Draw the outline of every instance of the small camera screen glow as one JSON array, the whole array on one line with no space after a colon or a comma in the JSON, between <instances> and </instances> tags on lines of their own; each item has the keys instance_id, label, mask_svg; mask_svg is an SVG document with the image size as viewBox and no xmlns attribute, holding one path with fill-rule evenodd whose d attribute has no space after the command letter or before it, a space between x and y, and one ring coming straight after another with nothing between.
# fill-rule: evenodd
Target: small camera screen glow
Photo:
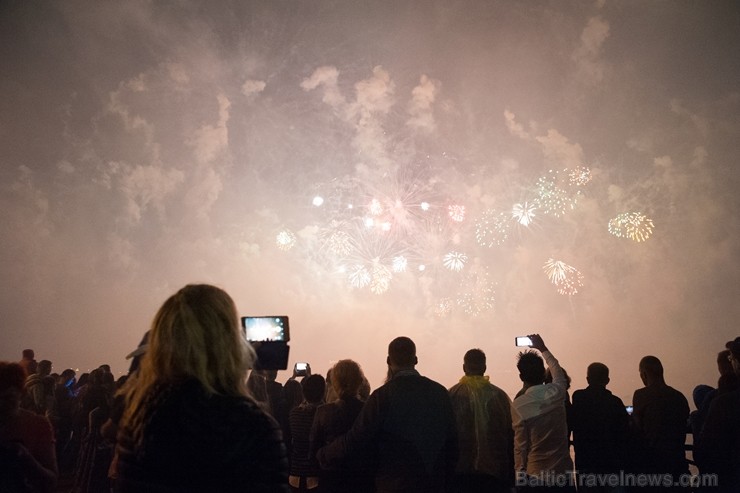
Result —
<instances>
[{"instance_id":1,"label":"small camera screen glow","mask_svg":"<svg viewBox=\"0 0 740 493\"><path fill-rule=\"evenodd\" d=\"M243 322L245 328L247 341L285 341L285 332L287 321L285 317L245 317Z\"/></svg>"}]
</instances>

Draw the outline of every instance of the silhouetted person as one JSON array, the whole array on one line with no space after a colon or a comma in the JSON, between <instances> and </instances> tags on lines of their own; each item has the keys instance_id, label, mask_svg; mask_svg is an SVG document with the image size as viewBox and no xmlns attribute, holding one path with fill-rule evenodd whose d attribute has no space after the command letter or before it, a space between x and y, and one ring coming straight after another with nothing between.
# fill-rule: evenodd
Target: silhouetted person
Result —
<instances>
[{"instance_id":1,"label":"silhouetted person","mask_svg":"<svg viewBox=\"0 0 740 493\"><path fill-rule=\"evenodd\" d=\"M292 379L287 380L283 386L286 402L286 407L288 414L293 409L299 405L300 405L303 399L303 394L301 384L298 380Z\"/></svg>"},{"instance_id":2,"label":"silhouetted person","mask_svg":"<svg viewBox=\"0 0 740 493\"><path fill-rule=\"evenodd\" d=\"M688 401L682 393L667 385L664 379L662 362L655 356L646 356L639 362L639 373L645 387L635 391L633 397L633 410L632 419L642 439L642 452L637 455L641 472L673 475L674 481L678 481L679 475L688 473L688 465L685 455L685 446L689 408Z\"/></svg>"},{"instance_id":3,"label":"silhouetted person","mask_svg":"<svg viewBox=\"0 0 740 493\"><path fill-rule=\"evenodd\" d=\"M584 484L588 485L593 476L588 478L584 475L603 474L613 474L618 478L620 471L625 469L624 465L629 429L629 417L621 399L610 392L606 387L610 380L608 367L601 363L593 363L587 367L588 388L575 391L572 399L571 416L576 468ZM579 484L579 491L612 491L608 488L582 488Z\"/></svg>"},{"instance_id":4,"label":"silhouetted person","mask_svg":"<svg viewBox=\"0 0 740 493\"><path fill-rule=\"evenodd\" d=\"M511 400L504 391L489 382L489 377L484 376L486 369L486 355L481 349L470 349L464 356L463 369L464 375L459 382L449 390L457 425L459 457L456 467L453 491L461 493L491 492L508 492L513 482L513 434L511 411Z\"/></svg>"},{"instance_id":5,"label":"silhouetted person","mask_svg":"<svg viewBox=\"0 0 740 493\"><path fill-rule=\"evenodd\" d=\"M314 373L301 381L304 399L302 403L290 412L289 419L291 446L289 483L293 492L306 492L318 487L319 471L318 465L310 450L310 437L312 425L317 408L323 403L325 388L325 380L323 376Z\"/></svg>"},{"instance_id":6,"label":"silhouetted person","mask_svg":"<svg viewBox=\"0 0 740 493\"><path fill-rule=\"evenodd\" d=\"M48 360L43 360L38 363L36 372L27 376L25 380L25 395L22 401L22 407L38 414L45 415L53 406L47 398L47 394L45 390L44 379L51 374L52 366L52 362Z\"/></svg>"},{"instance_id":7,"label":"silhouetted person","mask_svg":"<svg viewBox=\"0 0 740 493\"><path fill-rule=\"evenodd\" d=\"M57 379L54 392L56 411L56 418L55 426L56 436L57 458L61 476L72 472L77 455L77 448L79 444L79 437L73 434L78 405L74 392L75 377L76 373L73 369L65 369Z\"/></svg>"},{"instance_id":8,"label":"silhouetted person","mask_svg":"<svg viewBox=\"0 0 740 493\"><path fill-rule=\"evenodd\" d=\"M113 374L100 367L93 370L90 374L86 392L78 398L79 406L75 431L81 439L79 452L76 463L74 485L82 493L110 492L110 484L108 473L112 458L113 447L110 443L104 440L101 431L102 426L109 418L111 406L113 399Z\"/></svg>"},{"instance_id":9,"label":"silhouetted person","mask_svg":"<svg viewBox=\"0 0 740 493\"><path fill-rule=\"evenodd\" d=\"M719 375L716 389L706 385L699 385L693 390L694 403L696 407L696 411L692 412L690 418L691 427L695 442L701 434L702 427L712 401L719 394L734 390L738 388L738 378L734 371L731 361L731 353L729 348L719 352L717 356L717 364Z\"/></svg>"},{"instance_id":10,"label":"silhouetted person","mask_svg":"<svg viewBox=\"0 0 740 493\"><path fill-rule=\"evenodd\" d=\"M317 456L322 468L331 468L345 458L364 450L373 450L376 455L375 487L378 493L431 493L444 492L449 487L457 459L457 441L455 420L447 390L441 385L419 374L415 369L417 363L416 348L413 341L407 337L398 337L389 344L387 361L391 377L389 381L372 393L349 432L318 451Z\"/></svg>"},{"instance_id":11,"label":"silhouetted person","mask_svg":"<svg viewBox=\"0 0 740 493\"><path fill-rule=\"evenodd\" d=\"M316 450L328 444L348 431L352 426L364 405L364 401L359 398L360 389L365 379L360 366L354 361L346 359L338 361L331 369L333 392L338 397L335 401L319 406L316 412L311 432L311 453L315 455ZM368 458L359 455L343 461L335 467L321 470L319 484L321 493L343 493L347 492L360 493L369 493L373 491L372 467L368 462Z\"/></svg>"},{"instance_id":12,"label":"silhouetted person","mask_svg":"<svg viewBox=\"0 0 740 493\"><path fill-rule=\"evenodd\" d=\"M187 285L165 301L153 319L148 345L137 373L128 380L124 389L126 408L120 423L117 445L118 457L115 490L120 493L135 492L287 492L287 460L278 424L249 397L245 384L247 369L253 365L257 356L244 338L233 299L221 289L208 285Z\"/></svg>"},{"instance_id":13,"label":"silhouetted person","mask_svg":"<svg viewBox=\"0 0 740 493\"><path fill-rule=\"evenodd\" d=\"M22 358L19 362L19 364L24 370L26 376L33 374L37 371L37 363L35 359L35 354L33 349L24 349L22 352Z\"/></svg>"},{"instance_id":14,"label":"silhouetted person","mask_svg":"<svg viewBox=\"0 0 740 493\"><path fill-rule=\"evenodd\" d=\"M265 378L265 384L267 396L270 408L271 415L277 420L281 427L287 423L288 417L288 412L286 407L286 403L283 385L276 381L277 375L277 370L261 370L261 371Z\"/></svg>"},{"instance_id":15,"label":"silhouetted person","mask_svg":"<svg viewBox=\"0 0 740 493\"><path fill-rule=\"evenodd\" d=\"M695 448L694 456L702 474L718 474L719 492L740 492L740 389L719 394L710 405L701 435ZM735 375L740 378L740 336L726 344L730 352L729 360L732 364Z\"/></svg>"},{"instance_id":16,"label":"silhouetted person","mask_svg":"<svg viewBox=\"0 0 740 493\"><path fill-rule=\"evenodd\" d=\"M50 492L54 490L58 475L52 427L48 418L20 408L21 397L24 390L25 370L17 363L0 362L0 492Z\"/></svg>"},{"instance_id":17,"label":"silhouetted person","mask_svg":"<svg viewBox=\"0 0 740 493\"><path fill-rule=\"evenodd\" d=\"M573 465L570 457L568 432L565 405L567 380L557 360L547 348L543 340L538 334L530 335L533 348L541 352L542 358L534 351L527 351L520 353L517 365L524 388L524 392L514 399L512 406L512 417L515 431L514 452L517 486L524 481L530 486L539 487L538 491L546 491L548 487L564 484L568 486L555 491L572 490L571 484ZM544 383L545 375L545 361L553 377L552 383Z\"/></svg>"}]
</instances>

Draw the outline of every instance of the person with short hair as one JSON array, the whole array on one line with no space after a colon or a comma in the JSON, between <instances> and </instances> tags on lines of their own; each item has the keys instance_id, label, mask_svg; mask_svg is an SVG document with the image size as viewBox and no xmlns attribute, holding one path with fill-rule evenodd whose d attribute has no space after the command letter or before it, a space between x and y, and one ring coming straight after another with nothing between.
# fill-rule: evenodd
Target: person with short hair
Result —
<instances>
[{"instance_id":1,"label":"person with short hair","mask_svg":"<svg viewBox=\"0 0 740 493\"><path fill-rule=\"evenodd\" d=\"M645 386L633 393L633 409L632 420L638 430L642 444L637 456L639 472L663 474L671 474L676 480L680 475L689 473L685 449L688 419L690 413L688 401L682 393L666 384L663 365L657 357L650 355L640 359L638 368L641 379Z\"/></svg>"},{"instance_id":2,"label":"person with short hair","mask_svg":"<svg viewBox=\"0 0 740 493\"><path fill-rule=\"evenodd\" d=\"M456 467L453 491L458 493L495 492L508 492L513 483L513 434L511 410L511 401L506 392L489 382L489 376L484 376L486 369L486 355L481 349L471 349L465 353L463 363L464 376L449 391L456 420L460 455Z\"/></svg>"},{"instance_id":3,"label":"person with short hair","mask_svg":"<svg viewBox=\"0 0 740 493\"><path fill-rule=\"evenodd\" d=\"M447 390L440 384L420 375L415 368L418 362L415 343L409 337L397 337L390 342L388 349L389 380L371 394L350 430L330 444L318 450L317 457L322 468L334 467L346 458L368 450L373 451L375 468L374 480L377 493L442 493L450 487L457 458L457 439L455 419Z\"/></svg>"},{"instance_id":4,"label":"person with short hair","mask_svg":"<svg viewBox=\"0 0 740 493\"><path fill-rule=\"evenodd\" d=\"M574 443L576 469L580 477L598 474L613 474L618 476L619 472L625 469L625 458L627 451L629 428L629 416L622 400L610 392L606 387L610 380L608 367L604 363L596 362L588 365L586 378L589 387L574 392L570 416ZM612 491L608 489L590 489L579 487L579 491ZM587 480L581 482L587 484Z\"/></svg>"},{"instance_id":5,"label":"person with short hair","mask_svg":"<svg viewBox=\"0 0 740 493\"><path fill-rule=\"evenodd\" d=\"M166 300L155 316L138 372L129 378L124 389L126 403L117 442L118 460L114 491L122 493L145 491L169 492L238 491L287 493L287 460L279 426L274 419L264 412L248 394L245 383L247 370L255 363L255 354L241 333L235 303L225 291L210 285L186 285Z\"/></svg>"},{"instance_id":6,"label":"person with short hair","mask_svg":"<svg viewBox=\"0 0 740 493\"><path fill-rule=\"evenodd\" d=\"M565 403L567 380L557 360L548 349L540 334L529 335L532 341L532 348L539 351L542 356L531 350L519 353L517 367L524 386L524 392L512 401L512 418L515 432L514 447L515 468L518 483L521 479L526 479L529 485L547 488L555 486L564 482L566 486L556 491L572 490L573 465L570 455ZM545 383L545 361L553 377L552 383Z\"/></svg>"},{"instance_id":7,"label":"person with short hair","mask_svg":"<svg viewBox=\"0 0 740 493\"><path fill-rule=\"evenodd\" d=\"M290 470L289 483L293 492L305 492L315 489L319 484L319 467L310 450L310 434L317 408L322 404L326 385L324 377L318 374L313 374L304 378L301 382L303 397L303 402L289 413L289 425L291 441Z\"/></svg>"}]
</instances>

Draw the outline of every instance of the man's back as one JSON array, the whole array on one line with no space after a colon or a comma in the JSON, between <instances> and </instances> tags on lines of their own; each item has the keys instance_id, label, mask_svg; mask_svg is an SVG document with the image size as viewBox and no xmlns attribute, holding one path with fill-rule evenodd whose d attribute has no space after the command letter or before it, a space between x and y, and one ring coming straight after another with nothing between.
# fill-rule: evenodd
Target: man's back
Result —
<instances>
[{"instance_id":1,"label":"man's back","mask_svg":"<svg viewBox=\"0 0 740 493\"><path fill-rule=\"evenodd\" d=\"M605 388L596 386L589 386L588 388L574 392L570 418L572 426L575 453L576 469L580 471L595 472L617 472L625 468L623 463L629 428L629 418L622 401Z\"/></svg>"},{"instance_id":2,"label":"man's back","mask_svg":"<svg viewBox=\"0 0 740 493\"><path fill-rule=\"evenodd\" d=\"M372 393L350 431L330 445L320 450L319 459L323 465L328 465L346 455L365 449L375 451L377 465L375 480L377 492L410 492L429 493L443 491L452 474L457 457L455 423L450 400L446 389L438 383L420 375L414 370L405 370L398 373L387 383Z\"/></svg>"},{"instance_id":3,"label":"man's back","mask_svg":"<svg viewBox=\"0 0 740 493\"><path fill-rule=\"evenodd\" d=\"M467 376L449 390L456 419L460 455L456 470L457 474L469 474L473 473L492 475L504 482L510 481L513 473L513 432L511 414L511 401L506 393L501 389L488 382L487 377L479 376Z\"/></svg>"},{"instance_id":4,"label":"man's back","mask_svg":"<svg viewBox=\"0 0 740 493\"><path fill-rule=\"evenodd\" d=\"M687 467L685 457L685 444L689 406L685 396L678 391L665 384L654 384L635 391L633 398L634 409L633 414L645 444L647 456L651 459L651 467L657 468L657 472L683 472Z\"/></svg>"}]
</instances>

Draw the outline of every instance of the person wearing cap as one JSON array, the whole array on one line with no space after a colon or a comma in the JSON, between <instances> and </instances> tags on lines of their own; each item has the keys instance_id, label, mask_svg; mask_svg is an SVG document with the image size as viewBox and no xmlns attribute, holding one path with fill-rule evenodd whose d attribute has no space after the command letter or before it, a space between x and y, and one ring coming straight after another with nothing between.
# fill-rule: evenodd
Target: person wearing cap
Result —
<instances>
[{"instance_id":1,"label":"person wearing cap","mask_svg":"<svg viewBox=\"0 0 740 493\"><path fill-rule=\"evenodd\" d=\"M734 390L717 396L711 403L701 434L695 446L694 457L702 474L716 474L718 482L718 492L740 492L740 390ZM740 376L740 336L726 344L726 348L730 351L729 359L736 375Z\"/></svg>"}]
</instances>

